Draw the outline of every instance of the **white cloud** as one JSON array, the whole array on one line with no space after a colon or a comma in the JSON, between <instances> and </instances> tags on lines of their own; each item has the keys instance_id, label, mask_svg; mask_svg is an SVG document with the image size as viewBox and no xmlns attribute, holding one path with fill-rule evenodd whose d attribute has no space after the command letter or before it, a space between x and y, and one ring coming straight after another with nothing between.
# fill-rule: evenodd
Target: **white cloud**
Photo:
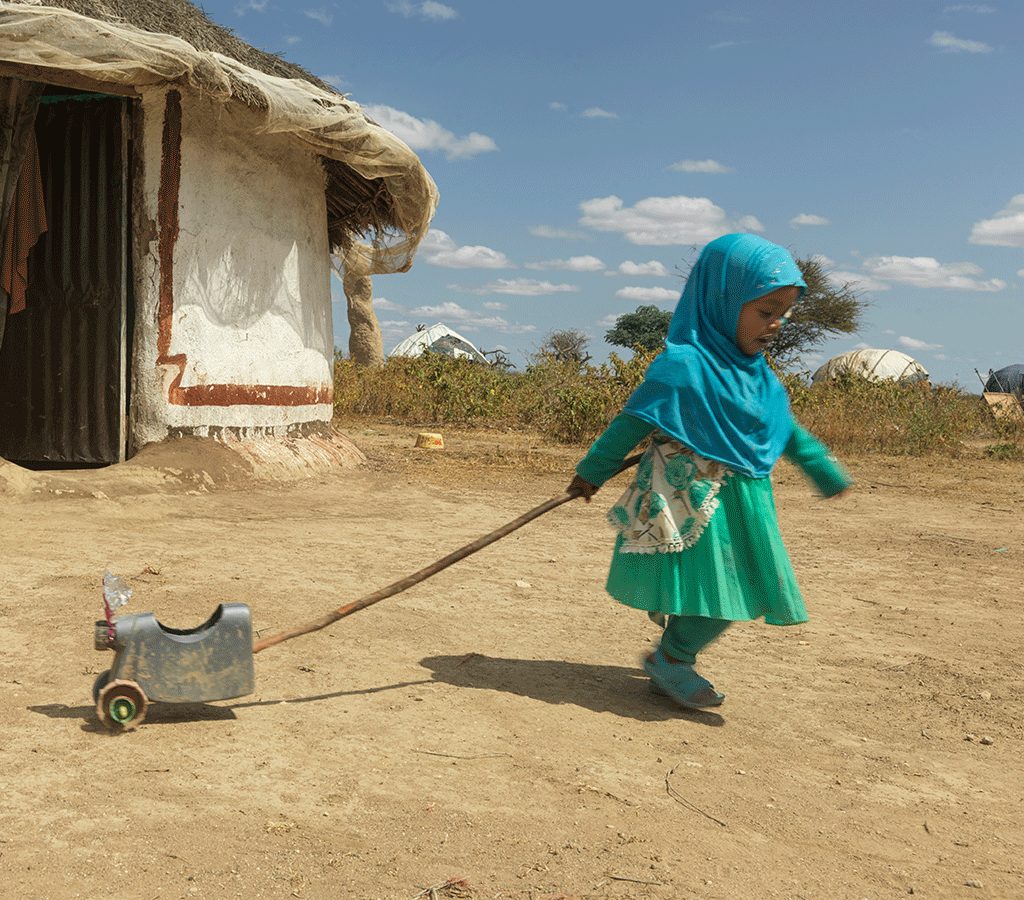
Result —
<instances>
[{"instance_id":1,"label":"white cloud","mask_svg":"<svg viewBox=\"0 0 1024 900\"><path fill-rule=\"evenodd\" d=\"M811 258L811 260L816 262L826 270L831 269L835 264L832 259L823 254L814 254Z\"/></svg>"},{"instance_id":2,"label":"white cloud","mask_svg":"<svg viewBox=\"0 0 1024 900\"><path fill-rule=\"evenodd\" d=\"M929 44L945 52L958 53L987 53L992 52L992 47L982 42L959 38L948 32L936 30L928 40Z\"/></svg>"},{"instance_id":3,"label":"white cloud","mask_svg":"<svg viewBox=\"0 0 1024 900\"><path fill-rule=\"evenodd\" d=\"M408 18L417 17L435 21L447 21L458 17L458 12L453 8L435 0L425 0L425 2L414 3L409 0L396 0L387 4L387 8L392 12L398 13Z\"/></svg>"},{"instance_id":4,"label":"white cloud","mask_svg":"<svg viewBox=\"0 0 1024 900\"><path fill-rule=\"evenodd\" d=\"M964 12L983 15L994 13L996 8L987 4L961 3L947 6L944 10L945 14Z\"/></svg>"},{"instance_id":5,"label":"white cloud","mask_svg":"<svg viewBox=\"0 0 1024 900\"><path fill-rule=\"evenodd\" d=\"M882 256L864 260L864 268L869 275L882 280L924 288L949 289L990 292L1002 290L1007 284L999 279L982 280L975 276L982 275L982 268L970 262L942 263L932 257Z\"/></svg>"},{"instance_id":6,"label":"white cloud","mask_svg":"<svg viewBox=\"0 0 1024 900\"><path fill-rule=\"evenodd\" d=\"M566 260L558 259L524 264L526 269L541 270L553 269L580 272L594 272L603 271L606 267L603 261L594 256L587 255L583 256L573 256Z\"/></svg>"},{"instance_id":7,"label":"white cloud","mask_svg":"<svg viewBox=\"0 0 1024 900\"><path fill-rule=\"evenodd\" d=\"M481 153L497 150L497 144L488 136L474 131L460 138L433 120L421 119L387 105L366 105L363 110L376 122L393 133L415 150L441 150L449 160L467 159Z\"/></svg>"},{"instance_id":8,"label":"white cloud","mask_svg":"<svg viewBox=\"0 0 1024 900\"><path fill-rule=\"evenodd\" d=\"M325 8L319 8L317 9L308 9L303 12L305 16L325 26L330 26L333 21L333 14Z\"/></svg>"},{"instance_id":9,"label":"white cloud","mask_svg":"<svg viewBox=\"0 0 1024 900\"><path fill-rule=\"evenodd\" d=\"M618 114L604 109L600 107L595 106L585 109L580 115L585 118L596 118L615 119L619 118Z\"/></svg>"},{"instance_id":10,"label":"white cloud","mask_svg":"<svg viewBox=\"0 0 1024 900\"><path fill-rule=\"evenodd\" d=\"M402 307L384 297L374 297L372 302L375 309L387 311L394 311L402 309Z\"/></svg>"},{"instance_id":11,"label":"white cloud","mask_svg":"<svg viewBox=\"0 0 1024 900\"><path fill-rule=\"evenodd\" d=\"M485 309L497 311L503 310L507 308L507 305L504 303L496 301L489 301L482 304Z\"/></svg>"},{"instance_id":12,"label":"white cloud","mask_svg":"<svg viewBox=\"0 0 1024 900\"><path fill-rule=\"evenodd\" d=\"M789 224L794 227L805 226L822 226L830 224L830 221L826 218L815 214L801 213L791 219Z\"/></svg>"},{"instance_id":13,"label":"white cloud","mask_svg":"<svg viewBox=\"0 0 1024 900\"><path fill-rule=\"evenodd\" d=\"M558 101L553 101L549 103L549 109L557 111L566 111L568 108L566 104L562 102Z\"/></svg>"},{"instance_id":14,"label":"white cloud","mask_svg":"<svg viewBox=\"0 0 1024 900\"><path fill-rule=\"evenodd\" d=\"M264 12L267 8L269 0L241 0L235 7L236 15L243 16L248 12Z\"/></svg>"},{"instance_id":15,"label":"white cloud","mask_svg":"<svg viewBox=\"0 0 1024 900\"><path fill-rule=\"evenodd\" d=\"M899 336L898 343L904 347L915 350L936 350L944 348L942 344L934 344L926 342L922 340L906 336Z\"/></svg>"},{"instance_id":16,"label":"white cloud","mask_svg":"<svg viewBox=\"0 0 1024 900\"><path fill-rule=\"evenodd\" d=\"M438 21L447 21L458 17L458 12L453 8L434 0L425 0L420 7L421 13L425 18Z\"/></svg>"},{"instance_id":17,"label":"white cloud","mask_svg":"<svg viewBox=\"0 0 1024 900\"><path fill-rule=\"evenodd\" d=\"M969 239L970 243L1001 246L1024 247L1024 193L1013 196L1005 208L995 214L994 218L982 220L974 224Z\"/></svg>"},{"instance_id":18,"label":"white cloud","mask_svg":"<svg viewBox=\"0 0 1024 900\"><path fill-rule=\"evenodd\" d=\"M488 329L508 334L518 334L536 331L536 325L511 323L499 316L485 316L476 311L467 309L451 300L437 305L423 306L410 310L413 314L440 321L457 322L460 329L467 331L477 331L481 329Z\"/></svg>"},{"instance_id":19,"label":"white cloud","mask_svg":"<svg viewBox=\"0 0 1024 900\"><path fill-rule=\"evenodd\" d=\"M763 224L753 215L740 216L737 221L737 225L740 230L747 232L762 232L765 230Z\"/></svg>"},{"instance_id":20,"label":"white cloud","mask_svg":"<svg viewBox=\"0 0 1024 900\"><path fill-rule=\"evenodd\" d=\"M598 321L598 325L603 328L610 328L615 325L620 315L611 314Z\"/></svg>"},{"instance_id":21,"label":"white cloud","mask_svg":"<svg viewBox=\"0 0 1024 900\"><path fill-rule=\"evenodd\" d=\"M620 198L614 195L585 201L579 205L583 214L579 220L582 225L600 231L621 232L631 243L639 245L701 245L735 228L722 209L709 199L684 196L650 197L637 202L634 207L626 207Z\"/></svg>"},{"instance_id":22,"label":"white cloud","mask_svg":"<svg viewBox=\"0 0 1024 900\"><path fill-rule=\"evenodd\" d=\"M710 45L708 49L713 51L727 48L741 45L748 42L744 41L726 40Z\"/></svg>"},{"instance_id":23,"label":"white cloud","mask_svg":"<svg viewBox=\"0 0 1024 900\"><path fill-rule=\"evenodd\" d=\"M627 260L620 264L618 268L619 273L630 276L640 276L667 277L671 274L663 264L659 261L653 260L643 263L638 263Z\"/></svg>"},{"instance_id":24,"label":"white cloud","mask_svg":"<svg viewBox=\"0 0 1024 900\"><path fill-rule=\"evenodd\" d=\"M544 225L530 226L529 231L533 236L554 239L579 239L585 236L579 232Z\"/></svg>"},{"instance_id":25,"label":"white cloud","mask_svg":"<svg viewBox=\"0 0 1024 900\"><path fill-rule=\"evenodd\" d=\"M1024 268L1017 270L1016 274L1020 277L1024 278Z\"/></svg>"},{"instance_id":26,"label":"white cloud","mask_svg":"<svg viewBox=\"0 0 1024 900\"><path fill-rule=\"evenodd\" d=\"M477 245L459 246L446 232L431 228L419 246L419 253L422 259L429 264L446 268L466 269L475 268L494 269L515 267L508 259L504 253L485 246Z\"/></svg>"},{"instance_id":27,"label":"white cloud","mask_svg":"<svg viewBox=\"0 0 1024 900\"><path fill-rule=\"evenodd\" d=\"M615 292L615 296L621 299L643 302L675 301L679 299L680 291L659 287L644 287L632 286L623 288Z\"/></svg>"},{"instance_id":28,"label":"white cloud","mask_svg":"<svg viewBox=\"0 0 1024 900\"><path fill-rule=\"evenodd\" d=\"M481 294L489 294L493 293L520 296L543 296L558 293L579 292L580 288L577 286L563 283L557 284L547 281L540 281L533 279L517 278L515 279L498 279L479 288L468 289L470 293Z\"/></svg>"},{"instance_id":29,"label":"white cloud","mask_svg":"<svg viewBox=\"0 0 1024 900\"><path fill-rule=\"evenodd\" d=\"M347 84L341 75L335 74L326 74L320 76L322 80L326 82L339 91L348 85Z\"/></svg>"},{"instance_id":30,"label":"white cloud","mask_svg":"<svg viewBox=\"0 0 1024 900\"><path fill-rule=\"evenodd\" d=\"M881 291L891 290L891 286L885 282L861 273L839 270L828 272L828 279L839 288L848 285L854 290Z\"/></svg>"},{"instance_id":31,"label":"white cloud","mask_svg":"<svg viewBox=\"0 0 1024 900\"><path fill-rule=\"evenodd\" d=\"M406 320L380 320L379 323L383 336L389 340L404 339L412 327L410 322Z\"/></svg>"},{"instance_id":32,"label":"white cloud","mask_svg":"<svg viewBox=\"0 0 1024 900\"><path fill-rule=\"evenodd\" d=\"M733 172L735 170L715 160L710 159L702 160L697 160L685 159L672 164L668 168L668 170L691 173L720 174Z\"/></svg>"},{"instance_id":33,"label":"white cloud","mask_svg":"<svg viewBox=\"0 0 1024 900\"><path fill-rule=\"evenodd\" d=\"M285 37L285 42L290 45L295 45L301 42L302 38L298 36L294 35L289 35Z\"/></svg>"}]
</instances>

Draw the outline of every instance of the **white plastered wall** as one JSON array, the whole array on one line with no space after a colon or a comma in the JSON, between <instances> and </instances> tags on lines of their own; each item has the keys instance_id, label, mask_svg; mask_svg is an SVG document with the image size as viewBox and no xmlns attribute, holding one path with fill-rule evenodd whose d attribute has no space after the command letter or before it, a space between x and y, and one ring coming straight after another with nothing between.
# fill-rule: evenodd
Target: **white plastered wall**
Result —
<instances>
[{"instance_id":1,"label":"white plastered wall","mask_svg":"<svg viewBox=\"0 0 1024 900\"><path fill-rule=\"evenodd\" d=\"M172 428L201 435L220 428L282 432L292 425L331 421L332 405L184 405L168 402L168 387L180 371L183 389L202 384L322 389L332 381L333 346L324 175L315 155L287 135L256 134L245 128L245 115L188 89L182 90L181 169L178 211L179 229L173 260L174 305L168 357L184 356L184 366L157 363L160 290L158 207L166 89L145 91L142 100L142 178L134 187L142 194L135 206L136 250L136 337L134 342L132 432L135 447L164 438Z\"/></svg>"}]
</instances>

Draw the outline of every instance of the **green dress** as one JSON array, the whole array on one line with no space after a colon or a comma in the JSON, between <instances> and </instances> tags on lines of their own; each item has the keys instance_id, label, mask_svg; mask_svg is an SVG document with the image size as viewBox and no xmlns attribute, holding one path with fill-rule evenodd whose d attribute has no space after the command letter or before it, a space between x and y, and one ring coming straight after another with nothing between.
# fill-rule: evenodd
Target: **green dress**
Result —
<instances>
[{"instance_id":1,"label":"green dress","mask_svg":"<svg viewBox=\"0 0 1024 900\"><path fill-rule=\"evenodd\" d=\"M770 477L755 478L732 471L720 463L704 459L640 419L624 413L617 416L575 469L582 478L598 487L616 472L628 452L650 434L652 442L638 466L633 482L608 514L617 534L606 590L619 602L638 609L672 615L743 621L763 617L769 624L786 625L807 621L807 612L779 531ZM799 466L826 497L840 492L852 482L821 442L797 425L784 454Z\"/></svg>"}]
</instances>

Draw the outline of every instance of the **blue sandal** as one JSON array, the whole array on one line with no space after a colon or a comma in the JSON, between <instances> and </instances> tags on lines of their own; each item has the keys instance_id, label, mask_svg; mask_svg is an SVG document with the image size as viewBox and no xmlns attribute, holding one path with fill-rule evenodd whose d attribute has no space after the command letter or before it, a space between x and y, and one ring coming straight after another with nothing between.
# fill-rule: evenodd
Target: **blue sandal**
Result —
<instances>
[{"instance_id":1,"label":"blue sandal","mask_svg":"<svg viewBox=\"0 0 1024 900\"><path fill-rule=\"evenodd\" d=\"M695 671L692 665L684 663L670 663L660 648L643 660L643 667L651 679L651 691L665 694L678 705L690 709L700 709L719 706L724 702L725 695L716 691L712 685Z\"/></svg>"}]
</instances>

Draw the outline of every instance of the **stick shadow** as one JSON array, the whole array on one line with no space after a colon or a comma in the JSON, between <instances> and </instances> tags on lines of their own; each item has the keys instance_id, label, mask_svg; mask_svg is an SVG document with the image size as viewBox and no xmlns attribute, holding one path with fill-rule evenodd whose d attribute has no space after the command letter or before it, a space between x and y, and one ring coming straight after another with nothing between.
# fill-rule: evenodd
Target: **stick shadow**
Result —
<instances>
[{"instance_id":1,"label":"stick shadow","mask_svg":"<svg viewBox=\"0 0 1024 900\"><path fill-rule=\"evenodd\" d=\"M430 678L357 690L344 690L314 695L234 702L223 706L206 703L172 703L156 701L150 703L143 724L173 724L202 721L224 721L237 719L234 709L277 705L283 703L293 704L319 702L341 697L377 693L417 685L433 683ZM109 733L108 729L98 721L95 705L75 706L53 703L28 706L29 711L56 719L78 719L83 721L82 730L91 733Z\"/></svg>"},{"instance_id":2,"label":"stick shadow","mask_svg":"<svg viewBox=\"0 0 1024 900\"><path fill-rule=\"evenodd\" d=\"M676 705L666 697L650 693L647 676L639 668L550 660L505 659L472 653L461 656L433 656L422 659L420 664L433 672L434 680L465 688L503 691L557 705L571 704L598 712L605 712L642 721L660 721L681 719L719 728L726 723L722 715L706 710L686 710Z\"/></svg>"},{"instance_id":3,"label":"stick shadow","mask_svg":"<svg viewBox=\"0 0 1024 900\"><path fill-rule=\"evenodd\" d=\"M231 708L216 706L204 703L175 704L161 703L150 703L144 721L144 725L175 724L185 722L233 720L236 716ZM109 731L98 719L95 705L72 706L65 704L42 704L27 707L30 711L56 719L82 719L82 730L91 733L109 733Z\"/></svg>"}]
</instances>

